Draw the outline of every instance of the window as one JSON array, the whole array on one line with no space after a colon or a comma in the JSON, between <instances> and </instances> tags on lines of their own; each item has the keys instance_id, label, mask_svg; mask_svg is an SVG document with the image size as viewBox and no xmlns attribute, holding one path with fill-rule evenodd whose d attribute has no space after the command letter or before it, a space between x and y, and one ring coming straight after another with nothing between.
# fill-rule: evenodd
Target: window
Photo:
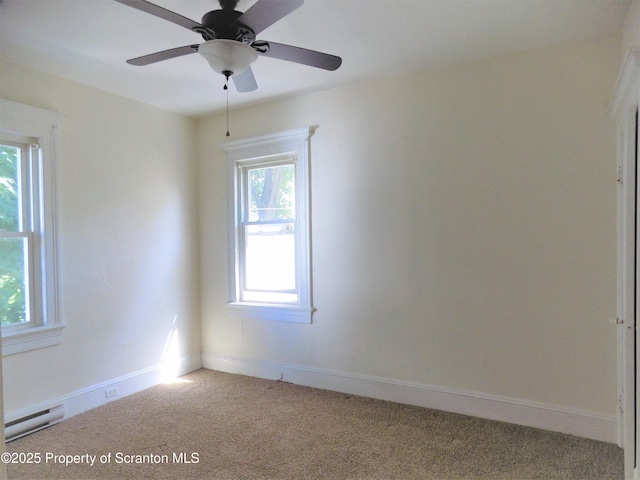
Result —
<instances>
[{"instance_id":1,"label":"window","mask_svg":"<svg viewBox=\"0 0 640 480\"><path fill-rule=\"evenodd\" d=\"M302 128L275 134L224 143L221 147L226 154L229 186L229 313L238 317L310 323L312 315L309 221L310 216L309 195L309 146L310 128Z\"/></svg>"},{"instance_id":2,"label":"window","mask_svg":"<svg viewBox=\"0 0 640 480\"><path fill-rule=\"evenodd\" d=\"M3 356L61 343L62 326L58 323L55 261L55 205L54 172L55 134L59 114L0 99L0 217L0 319L2 335Z\"/></svg>"},{"instance_id":3,"label":"window","mask_svg":"<svg viewBox=\"0 0 640 480\"><path fill-rule=\"evenodd\" d=\"M2 327L18 329L32 326L37 315L35 311L33 283L37 249L34 243L38 240L32 233L37 229L33 223L38 220L37 212L33 212L33 207L37 204L37 200L33 201L32 196L38 194L29 188L29 180L32 174L37 148L34 143L28 143L27 139L12 141L6 140L6 136L0 139L0 306L0 319Z\"/></svg>"}]
</instances>

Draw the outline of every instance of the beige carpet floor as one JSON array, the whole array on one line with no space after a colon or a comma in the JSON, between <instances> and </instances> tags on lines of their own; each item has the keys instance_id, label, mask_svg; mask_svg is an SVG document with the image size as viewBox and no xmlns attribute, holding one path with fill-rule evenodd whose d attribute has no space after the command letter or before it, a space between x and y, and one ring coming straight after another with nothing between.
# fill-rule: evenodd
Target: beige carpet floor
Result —
<instances>
[{"instance_id":1,"label":"beige carpet floor","mask_svg":"<svg viewBox=\"0 0 640 480\"><path fill-rule=\"evenodd\" d=\"M40 455L40 464L8 465L9 479L222 479L226 480L401 479L447 480L460 479L551 480L555 479L602 480L623 478L623 451L614 445L546 431L333 392L206 370L200 370L181 378L185 382L157 386L134 395L120 399L8 444L8 452Z\"/></svg>"}]
</instances>

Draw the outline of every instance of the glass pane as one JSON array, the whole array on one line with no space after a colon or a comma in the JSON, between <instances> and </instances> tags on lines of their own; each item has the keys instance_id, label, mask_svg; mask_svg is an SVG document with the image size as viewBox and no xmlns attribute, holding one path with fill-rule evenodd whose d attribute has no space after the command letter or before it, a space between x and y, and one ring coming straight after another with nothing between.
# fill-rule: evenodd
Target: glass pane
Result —
<instances>
[{"instance_id":1,"label":"glass pane","mask_svg":"<svg viewBox=\"0 0 640 480\"><path fill-rule=\"evenodd\" d=\"M248 221L267 221L276 219L283 220L290 220L295 218L295 168L292 164L262 168L250 169L248 173Z\"/></svg>"},{"instance_id":2,"label":"glass pane","mask_svg":"<svg viewBox=\"0 0 640 480\"><path fill-rule=\"evenodd\" d=\"M0 238L0 318L2 326L24 323L29 321L28 305L26 300L28 296L28 279L27 275L28 269L27 265L28 240L24 238L14 237L12 238Z\"/></svg>"},{"instance_id":3,"label":"glass pane","mask_svg":"<svg viewBox=\"0 0 640 480\"><path fill-rule=\"evenodd\" d=\"M9 231L18 231L20 222L19 181L20 148L13 146L4 145L0 144L0 230Z\"/></svg>"},{"instance_id":4,"label":"glass pane","mask_svg":"<svg viewBox=\"0 0 640 480\"><path fill-rule=\"evenodd\" d=\"M295 256L294 223L282 223L284 224L258 225L245 226L245 235L246 248L245 255L245 288L251 290L263 290L272 291L295 290Z\"/></svg>"}]
</instances>

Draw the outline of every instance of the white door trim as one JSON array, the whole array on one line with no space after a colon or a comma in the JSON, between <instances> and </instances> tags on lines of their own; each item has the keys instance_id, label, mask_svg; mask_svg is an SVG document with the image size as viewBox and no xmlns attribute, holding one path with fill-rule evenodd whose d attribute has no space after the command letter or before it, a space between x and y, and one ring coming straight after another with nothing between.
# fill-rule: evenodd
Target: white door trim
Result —
<instances>
[{"instance_id":1,"label":"white door trim","mask_svg":"<svg viewBox=\"0 0 640 480\"><path fill-rule=\"evenodd\" d=\"M625 451L625 479L629 480L638 478L638 470L636 466L640 459L638 448L639 444L636 431L636 377L638 369L636 363L636 307L635 303L636 287L636 181L636 113L640 104L640 48L636 47L628 51L622 66L609 108L610 114L617 122L618 156L617 162L618 176L617 211L618 225L617 284L618 363L618 397L619 401L618 424L618 443Z\"/></svg>"}]
</instances>

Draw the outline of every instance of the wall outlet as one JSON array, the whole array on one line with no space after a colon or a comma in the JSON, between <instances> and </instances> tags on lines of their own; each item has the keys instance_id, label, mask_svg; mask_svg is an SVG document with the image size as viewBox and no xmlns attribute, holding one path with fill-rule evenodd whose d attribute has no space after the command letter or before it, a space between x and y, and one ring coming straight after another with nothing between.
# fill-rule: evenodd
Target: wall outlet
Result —
<instances>
[{"instance_id":1,"label":"wall outlet","mask_svg":"<svg viewBox=\"0 0 640 480\"><path fill-rule=\"evenodd\" d=\"M105 391L105 397L107 398L111 398L116 396L119 394L119 390L117 386L112 387L108 388Z\"/></svg>"}]
</instances>

